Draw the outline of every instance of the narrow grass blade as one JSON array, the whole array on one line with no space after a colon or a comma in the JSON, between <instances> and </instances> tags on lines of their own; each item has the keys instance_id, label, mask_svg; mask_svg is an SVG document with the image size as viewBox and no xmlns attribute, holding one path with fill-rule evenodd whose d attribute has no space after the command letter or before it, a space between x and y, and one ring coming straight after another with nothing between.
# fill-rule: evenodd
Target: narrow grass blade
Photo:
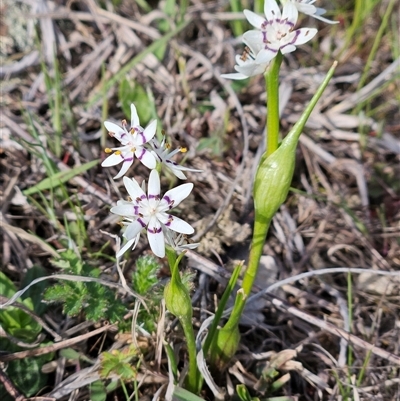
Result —
<instances>
[{"instance_id":1,"label":"narrow grass blade","mask_svg":"<svg viewBox=\"0 0 400 401\"><path fill-rule=\"evenodd\" d=\"M68 181L76 176L81 174L86 171L95 166L99 163L99 159L91 161L67 171L62 171L57 173L52 176L48 177L32 187L31 187L22 192L25 196L34 194L35 193L54 188Z\"/></svg>"},{"instance_id":2,"label":"narrow grass blade","mask_svg":"<svg viewBox=\"0 0 400 401\"><path fill-rule=\"evenodd\" d=\"M130 70L142 61L147 55L155 52L159 47L164 45L187 26L191 21L189 18L188 20L177 26L177 28L155 41L132 59L132 60L123 67L106 82L105 81L103 90L98 93L90 99L87 105L89 107L98 102L102 98L104 91L107 92L118 82L122 80Z\"/></svg>"}]
</instances>

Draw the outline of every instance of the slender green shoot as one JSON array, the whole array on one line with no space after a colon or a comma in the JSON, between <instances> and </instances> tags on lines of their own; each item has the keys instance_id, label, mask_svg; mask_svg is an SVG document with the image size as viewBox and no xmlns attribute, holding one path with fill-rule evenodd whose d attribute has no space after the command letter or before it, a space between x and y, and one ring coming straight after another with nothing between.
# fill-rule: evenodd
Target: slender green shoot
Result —
<instances>
[{"instance_id":1,"label":"slender green shoot","mask_svg":"<svg viewBox=\"0 0 400 401\"><path fill-rule=\"evenodd\" d=\"M352 282L351 273L349 272L347 276L347 295L348 311L349 327L351 333L351 329L353 320L353 299ZM351 345L349 343L348 352L348 366L352 366L353 362L353 353Z\"/></svg>"},{"instance_id":2,"label":"slender green shoot","mask_svg":"<svg viewBox=\"0 0 400 401\"><path fill-rule=\"evenodd\" d=\"M391 0L386 10L384 15L380 26L375 38L372 48L370 52L367 60L361 77L358 83L357 90L358 91L363 87L365 83L371 67L373 61L375 57L383 35L387 28L389 23L389 19L392 13L395 3L397 3L397 0ZM359 102L356 108L356 114L359 113L364 103Z\"/></svg>"},{"instance_id":3,"label":"slender green shoot","mask_svg":"<svg viewBox=\"0 0 400 401\"><path fill-rule=\"evenodd\" d=\"M357 379L356 386L359 387L361 386L364 378L367 372L367 368L370 361L372 355L372 351L370 350L369 350L368 351L361 369Z\"/></svg>"},{"instance_id":4,"label":"slender green shoot","mask_svg":"<svg viewBox=\"0 0 400 401\"><path fill-rule=\"evenodd\" d=\"M206 357L212 343L224 310L226 306L227 302L229 298L233 292L238 278L241 270L243 266L243 262L240 262L235 268L230 279L219 304L212 323L210 328L206 339L203 346L203 352Z\"/></svg>"},{"instance_id":5,"label":"slender green shoot","mask_svg":"<svg viewBox=\"0 0 400 401\"><path fill-rule=\"evenodd\" d=\"M233 20L230 25L234 35L236 37L242 36L244 32L244 21L240 20ZM241 3L241 0L230 0L231 11L237 13L239 13L243 11L243 7Z\"/></svg>"}]
</instances>

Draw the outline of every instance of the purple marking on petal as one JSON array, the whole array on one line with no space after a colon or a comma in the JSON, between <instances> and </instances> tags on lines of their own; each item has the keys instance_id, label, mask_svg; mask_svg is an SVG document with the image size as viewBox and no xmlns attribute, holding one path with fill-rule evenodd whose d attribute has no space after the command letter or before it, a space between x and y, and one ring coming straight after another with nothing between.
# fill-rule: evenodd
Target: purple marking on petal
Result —
<instances>
[{"instance_id":1,"label":"purple marking on petal","mask_svg":"<svg viewBox=\"0 0 400 401\"><path fill-rule=\"evenodd\" d=\"M166 160L166 164L167 163L174 165L174 166L178 166L178 163L175 162L171 160Z\"/></svg>"},{"instance_id":2,"label":"purple marking on petal","mask_svg":"<svg viewBox=\"0 0 400 401\"><path fill-rule=\"evenodd\" d=\"M168 196L164 196L163 198L166 202L167 201L168 204L170 204L174 201Z\"/></svg>"},{"instance_id":3,"label":"purple marking on petal","mask_svg":"<svg viewBox=\"0 0 400 401\"><path fill-rule=\"evenodd\" d=\"M169 215L168 218L168 220L165 224L166 227L169 227L171 224L173 220L174 219L172 215Z\"/></svg>"},{"instance_id":4,"label":"purple marking on petal","mask_svg":"<svg viewBox=\"0 0 400 401\"><path fill-rule=\"evenodd\" d=\"M291 42L288 43L283 46L282 47L282 48L288 45L294 45L296 43L297 39L300 34L300 32L301 31L297 30L293 32L295 33L295 34Z\"/></svg>"},{"instance_id":5,"label":"purple marking on petal","mask_svg":"<svg viewBox=\"0 0 400 401\"><path fill-rule=\"evenodd\" d=\"M270 47L267 45L266 46L265 44L264 49L269 50L275 53L278 53L279 49L278 50Z\"/></svg>"},{"instance_id":6,"label":"purple marking on petal","mask_svg":"<svg viewBox=\"0 0 400 401\"><path fill-rule=\"evenodd\" d=\"M142 160L143 157L146 152L146 149L145 149L141 147L140 148L141 152L139 153L138 151L140 150L138 149L137 148L135 153L138 159L141 160Z\"/></svg>"},{"instance_id":7,"label":"purple marking on petal","mask_svg":"<svg viewBox=\"0 0 400 401\"><path fill-rule=\"evenodd\" d=\"M137 219L137 220L141 225L144 229L146 226L146 225L142 219L140 218Z\"/></svg>"},{"instance_id":8,"label":"purple marking on petal","mask_svg":"<svg viewBox=\"0 0 400 401\"><path fill-rule=\"evenodd\" d=\"M160 194L156 194L156 195L149 194L148 197L148 199L154 199L159 200L160 198Z\"/></svg>"},{"instance_id":9,"label":"purple marking on petal","mask_svg":"<svg viewBox=\"0 0 400 401\"><path fill-rule=\"evenodd\" d=\"M127 162L131 162L135 159L132 157L124 158L123 156L122 156L124 160L122 161Z\"/></svg>"},{"instance_id":10,"label":"purple marking on petal","mask_svg":"<svg viewBox=\"0 0 400 401\"><path fill-rule=\"evenodd\" d=\"M136 215L140 215L139 214L140 207L138 206L133 206L134 213L132 214Z\"/></svg>"},{"instance_id":11,"label":"purple marking on petal","mask_svg":"<svg viewBox=\"0 0 400 401\"><path fill-rule=\"evenodd\" d=\"M139 137L141 138L142 144L145 144L147 142L146 138L143 133L145 132L142 130L138 130L137 132Z\"/></svg>"},{"instance_id":12,"label":"purple marking on petal","mask_svg":"<svg viewBox=\"0 0 400 401\"><path fill-rule=\"evenodd\" d=\"M162 229L160 226L158 229L156 228L151 229L149 226L147 230L149 231L147 232L150 232L152 234L156 234L161 232L162 230Z\"/></svg>"}]
</instances>

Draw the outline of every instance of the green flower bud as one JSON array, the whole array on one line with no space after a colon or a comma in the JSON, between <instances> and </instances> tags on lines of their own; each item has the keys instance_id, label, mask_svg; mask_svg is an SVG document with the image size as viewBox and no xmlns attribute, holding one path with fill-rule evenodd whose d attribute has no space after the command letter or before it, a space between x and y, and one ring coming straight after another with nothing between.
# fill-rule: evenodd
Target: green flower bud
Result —
<instances>
[{"instance_id":1,"label":"green flower bud","mask_svg":"<svg viewBox=\"0 0 400 401\"><path fill-rule=\"evenodd\" d=\"M279 148L268 157L265 153L261 160L256 174L254 188L254 198L256 218L265 222L269 222L286 198L288 193L294 172L296 149L299 138L307 120L330 80L334 72L337 62L335 62L331 68L315 94L297 122L282 142Z\"/></svg>"},{"instance_id":2,"label":"green flower bud","mask_svg":"<svg viewBox=\"0 0 400 401\"><path fill-rule=\"evenodd\" d=\"M296 146L298 141L298 137L288 135L283 141L280 147L268 157L264 154L261 160L256 174L254 188L254 201L256 218L271 220L278 209L285 200L287 196L293 176L295 164Z\"/></svg>"},{"instance_id":3,"label":"green flower bud","mask_svg":"<svg viewBox=\"0 0 400 401\"><path fill-rule=\"evenodd\" d=\"M171 280L166 286L164 290L164 296L166 304L167 309L180 320L182 319L191 320L192 318L192 307L191 302L190 295L186 287L179 281L171 278Z\"/></svg>"},{"instance_id":4,"label":"green flower bud","mask_svg":"<svg viewBox=\"0 0 400 401\"><path fill-rule=\"evenodd\" d=\"M210 351L210 362L216 369L223 370L230 360L236 353L240 340L240 336L239 325L240 317L244 307L246 298L243 289L239 289L237 294L234 307L232 313L224 327L218 329Z\"/></svg>"}]
</instances>

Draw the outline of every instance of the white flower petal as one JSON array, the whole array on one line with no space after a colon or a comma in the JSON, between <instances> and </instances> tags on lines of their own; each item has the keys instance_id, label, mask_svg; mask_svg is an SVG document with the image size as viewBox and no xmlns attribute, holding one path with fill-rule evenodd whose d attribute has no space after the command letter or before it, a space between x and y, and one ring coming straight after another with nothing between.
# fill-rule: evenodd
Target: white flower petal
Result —
<instances>
[{"instance_id":1,"label":"white flower petal","mask_svg":"<svg viewBox=\"0 0 400 401\"><path fill-rule=\"evenodd\" d=\"M162 259L165 255L165 248L164 235L162 230L161 225L158 220L154 218L150 221L147 229L147 233L149 244L154 254Z\"/></svg>"},{"instance_id":2,"label":"white flower petal","mask_svg":"<svg viewBox=\"0 0 400 401\"><path fill-rule=\"evenodd\" d=\"M109 121L105 121L104 124L105 128L106 126L107 131L113 134L118 135L118 134L120 135L125 132L121 127L116 124Z\"/></svg>"},{"instance_id":3,"label":"white flower petal","mask_svg":"<svg viewBox=\"0 0 400 401\"><path fill-rule=\"evenodd\" d=\"M123 235L123 237L129 240L130 240L137 237L137 235L141 232L144 227L145 229L145 224L140 220L138 219L129 224L126 229Z\"/></svg>"},{"instance_id":4,"label":"white flower petal","mask_svg":"<svg viewBox=\"0 0 400 401\"><path fill-rule=\"evenodd\" d=\"M157 164L154 156L151 152L146 149L142 147L139 147L135 152L136 157L141 161L143 165L150 169L155 169Z\"/></svg>"},{"instance_id":5,"label":"white flower petal","mask_svg":"<svg viewBox=\"0 0 400 401\"><path fill-rule=\"evenodd\" d=\"M131 109L131 128L136 127L140 127L140 123L136 108L134 104L132 103L130 107Z\"/></svg>"},{"instance_id":6,"label":"white flower petal","mask_svg":"<svg viewBox=\"0 0 400 401\"><path fill-rule=\"evenodd\" d=\"M263 48L264 48L263 41L263 34L261 31L257 30L252 30L245 32L243 35L243 40L247 46L248 46L252 49L254 54L259 53L257 52Z\"/></svg>"},{"instance_id":7,"label":"white flower petal","mask_svg":"<svg viewBox=\"0 0 400 401\"><path fill-rule=\"evenodd\" d=\"M285 46L281 48L281 53L283 54L287 54L292 52L296 50L296 46L292 45L285 45Z\"/></svg>"},{"instance_id":8,"label":"white flower petal","mask_svg":"<svg viewBox=\"0 0 400 401\"><path fill-rule=\"evenodd\" d=\"M277 54L279 52L268 49L263 49L265 50L261 50L257 55L255 62L258 64L266 64L270 62Z\"/></svg>"},{"instance_id":9,"label":"white flower petal","mask_svg":"<svg viewBox=\"0 0 400 401\"><path fill-rule=\"evenodd\" d=\"M135 206L131 203L133 202L129 202L129 204L118 204L110 209L110 212L120 216L122 216L137 217L135 211Z\"/></svg>"},{"instance_id":10,"label":"white flower petal","mask_svg":"<svg viewBox=\"0 0 400 401\"><path fill-rule=\"evenodd\" d=\"M245 9L243 12L249 23L255 27L256 28L261 29L262 26L265 21L265 18L260 16L257 14L249 10Z\"/></svg>"},{"instance_id":11,"label":"white flower petal","mask_svg":"<svg viewBox=\"0 0 400 401\"><path fill-rule=\"evenodd\" d=\"M265 0L264 5L264 12L267 20L270 21L281 18L281 12L279 7L276 1L274 0Z\"/></svg>"},{"instance_id":12,"label":"white flower petal","mask_svg":"<svg viewBox=\"0 0 400 401\"><path fill-rule=\"evenodd\" d=\"M307 15L313 16L317 11L317 8L314 6L310 4L307 4L295 2L294 4L298 10L298 11Z\"/></svg>"},{"instance_id":13,"label":"white flower petal","mask_svg":"<svg viewBox=\"0 0 400 401\"><path fill-rule=\"evenodd\" d=\"M235 66L235 68L238 72L243 74L248 77L253 76L264 73L268 65L269 64L258 64L254 62L253 62L240 66Z\"/></svg>"},{"instance_id":14,"label":"white flower petal","mask_svg":"<svg viewBox=\"0 0 400 401\"><path fill-rule=\"evenodd\" d=\"M182 180L186 180L187 178L185 174L180 170L176 168L177 167L169 164L166 164L172 172L176 177Z\"/></svg>"},{"instance_id":15,"label":"white flower petal","mask_svg":"<svg viewBox=\"0 0 400 401\"><path fill-rule=\"evenodd\" d=\"M124 159L122 166L120 172L114 177L112 178L117 179L125 175L125 174L131 166L133 163L133 157L127 159Z\"/></svg>"},{"instance_id":16,"label":"white flower petal","mask_svg":"<svg viewBox=\"0 0 400 401\"><path fill-rule=\"evenodd\" d=\"M136 247L137 243L136 238L134 238L130 240L117 252L116 257L119 258L130 248L132 247L132 249Z\"/></svg>"},{"instance_id":17,"label":"white flower petal","mask_svg":"<svg viewBox=\"0 0 400 401\"><path fill-rule=\"evenodd\" d=\"M148 186L148 199L160 198L160 179L159 174L157 170L152 170L149 177Z\"/></svg>"},{"instance_id":18,"label":"white flower petal","mask_svg":"<svg viewBox=\"0 0 400 401\"><path fill-rule=\"evenodd\" d=\"M113 153L104 160L101 164L102 167L108 167L116 165L122 162L123 160L122 155Z\"/></svg>"},{"instance_id":19,"label":"white flower petal","mask_svg":"<svg viewBox=\"0 0 400 401\"><path fill-rule=\"evenodd\" d=\"M144 144L145 143L149 142L155 136L157 125L157 120L154 120L144 129L143 134L145 140Z\"/></svg>"},{"instance_id":20,"label":"white flower petal","mask_svg":"<svg viewBox=\"0 0 400 401\"><path fill-rule=\"evenodd\" d=\"M170 215L166 213L162 213L158 217L161 222L168 228L179 233L186 234L193 234L194 230L192 226L183 220L175 216Z\"/></svg>"},{"instance_id":21,"label":"white flower petal","mask_svg":"<svg viewBox=\"0 0 400 401\"><path fill-rule=\"evenodd\" d=\"M297 36L296 37L294 44L297 46L305 43L312 39L316 34L317 34L318 30L314 28L301 28L295 31Z\"/></svg>"},{"instance_id":22,"label":"white flower petal","mask_svg":"<svg viewBox=\"0 0 400 401\"><path fill-rule=\"evenodd\" d=\"M340 21L335 21L327 19L328 18L323 17L319 14L318 13L313 15L311 15L315 18L326 23L331 24L338 24L339 22Z\"/></svg>"},{"instance_id":23,"label":"white flower petal","mask_svg":"<svg viewBox=\"0 0 400 401\"><path fill-rule=\"evenodd\" d=\"M221 74L221 77L227 79L240 80L249 78L250 77L241 73L229 73L227 74Z\"/></svg>"},{"instance_id":24,"label":"white flower petal","mask_svg":"<svg viewBox=\"0 0 400 401\"><path fill-rule=\"evenodd\" d=\"M289 2L284 5L283 9L282 20L288 19L287 20L292 26L292 28L296 25L298 17L298 10L295 4L291 2Z\"/></svg>"},{"instance_id":25,"label":"white flower petal","mask_svg":"<svg viewBox=\"0 0 400 401\"><path fill-rule=\"evenodd\" d=\"M128 177L124 177L123 179L124 185L132 200L134 200L137 198L145 199L147 197L146 196L142 189L139 185L137 181L134 179L129 179Z\"/></svg>"},{"instance_id":26,"label":"white flower petal","mask_svg":"<svg viewBox=\"0 0 400 401\"><path fill-rule=\"evenodd\" d=\"M188 197L191 192L193 188L193 183L187 183L181 185L166 192L160 202L160 205L165 205L173 203L173 207L175 207L181 203L184 199Z\"/></svg>"}]
</instances>

